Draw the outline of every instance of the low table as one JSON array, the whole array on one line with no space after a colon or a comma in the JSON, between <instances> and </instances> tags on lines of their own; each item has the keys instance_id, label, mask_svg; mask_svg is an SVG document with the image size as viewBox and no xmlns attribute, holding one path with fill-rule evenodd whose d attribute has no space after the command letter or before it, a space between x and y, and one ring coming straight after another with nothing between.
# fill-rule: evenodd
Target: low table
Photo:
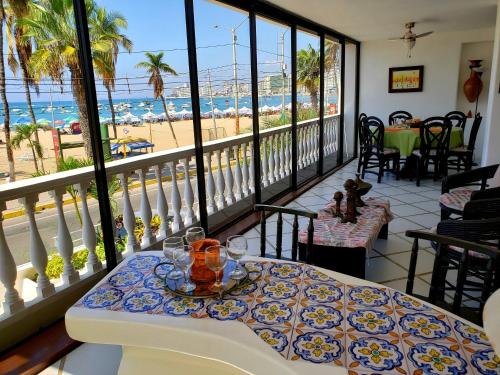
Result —
<instances>
[{"instance_id":1,"label":"low table","mask_svg":"<svg viewBox=\"0 0 500 375\"><path fill-rule=\"evenodd\" d=\"M427 373L438 374L490 374L495 365L498 370L498 361L483 331L475 325L407 295L384 286L304 264L251 257L246 259L262 269L261 280L232 295L212 300L197 300L176 296L166 290L152 276L153 267L163 260L161 251L153 251L131 255L66 312L66 328L72 338L86 342L122 345L123 353L119 370L120 375L165 373L178 374L284 374L377 374L384 373L407 374Z\"/></svg>"},{"instance_id":2,"label":"low table","mask_svg":"<svg viewBox=\"0 0 500 375\"><path fill-rule=\"evenodd\" d=\"M368 252L372 249L377 238L387 239L388 233L388 224L392 219L392 214L390 210L390 202L382 199L369 197L364 199L366 206L356 208L362 214L357 217L357 224L341 223L339 218L333 217L331 213L335 203L331 203L318 213L318 219L314 221L314 233L312 251L309 258L314 265L360 278L365 278L365 265ZM299 234L299 259L305 262L306 256L307 230L303 229ZM345 202L340 209L345 212Z\"/></svg>"}]
</instances>

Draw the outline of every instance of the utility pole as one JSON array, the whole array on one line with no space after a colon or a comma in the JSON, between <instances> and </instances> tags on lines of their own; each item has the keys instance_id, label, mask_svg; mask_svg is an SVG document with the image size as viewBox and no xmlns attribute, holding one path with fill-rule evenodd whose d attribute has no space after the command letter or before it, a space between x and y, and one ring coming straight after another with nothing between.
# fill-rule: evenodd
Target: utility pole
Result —
<instances>
[{"instance_id":1,"label":"utility pole","mask_svg":"<svg viewBox=\"0 0 500 375\"><path fill-rule=\"evenodd\" d=\"M239 96L237 70L236 46L237 39L236 29L231 27L232 39L233 64L234 89L235 111L235 131L236 135L240 135L239 116L239 108L238 102Z\"/></svg>"},{"instance_id":2,"label":"utility pole","mask_svg":"<svg viewBox=\"0 0 500 375\"><path fill-rule=\"evenodd\" d=\"M284 121L285 117L285 88L286 70L284 54L285 54L285 48L284 37L285 33L283 31L281 34L281 59L282 79L282 110L281 108L282 116L282 121Z\"/></svg>"},{"instance_id":3,"label":"utility pole","mask_svg":"<svg viewBox=\"0 0 500 375\"><path fill-rule=\"evenodd\" d=\"M214 110L213 94L212 89L211 78L210 69L208 69L208 77L209 91L211 110L212 116L213 128L215 136L215 139L217 139L217 128Z\"/></svg>"}]
</instances>

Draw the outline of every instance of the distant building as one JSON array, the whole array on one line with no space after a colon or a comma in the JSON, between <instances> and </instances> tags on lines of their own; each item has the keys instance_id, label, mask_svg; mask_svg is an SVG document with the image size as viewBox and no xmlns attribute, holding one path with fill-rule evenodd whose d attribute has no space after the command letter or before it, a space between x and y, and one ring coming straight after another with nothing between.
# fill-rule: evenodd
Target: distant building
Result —
<instances>
[{"instance_id":1,"label":"distant building","mask_svg":"<svg viewBox=\"0 0 500 375\"><path fill-rule=\"evenodd\" d=\"M265 76L258 84L259 88L259 95L278 95L282 93L283 87L283 77L281 74ZM285 92L287 93L290 86L290 77L285 77L284 82Z\"/></svg>"},{"instance_id":2,"label":"distant building","mask_svg":"<svg viewBox=\"0 0 500 375\"><path fill-rule=\"evenodd\" d=\"M188 83L184 83L183 85L172 88L172 96L175 97L190 97L191 95L190 85Z\"/></svg>"}]
</instances>

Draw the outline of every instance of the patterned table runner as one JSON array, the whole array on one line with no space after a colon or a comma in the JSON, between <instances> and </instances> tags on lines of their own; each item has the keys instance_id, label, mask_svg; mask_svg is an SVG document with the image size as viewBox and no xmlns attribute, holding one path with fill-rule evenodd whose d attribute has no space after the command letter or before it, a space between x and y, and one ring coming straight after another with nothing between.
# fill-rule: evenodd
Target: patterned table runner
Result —
<instances>
[{"instance_id":1,"label":"patterned table runner","mask_svg":"<svg viewBox=\"0 0 500 375\"><path fill-rule=\"evenodd\" d=\"M439 199L439 203L449 208L454 209L459 211L463 211L466 203L470 201L471 195L474 190L467 188L459 188L447 193L442 194Z\"/></svg>"},{"instance_id":2,"label":"patterned table runner","mask_svg":"<svg viewBox=\"0 0 500 375\"><path fill-rule=\"evenodd\" d=\"M335 202L331 202L322 210L318 214L318 219L314 221L314 237L313 244L318 245L353 248L358 247L363 247L367 249L367 253L371 250L383 225L389 223L393 217L390 208L390 202L379 198L369 197L364 200L366 206L356 208L362 214L357 217L357 223L341 223L340 218L332 217L331 211L335 206ZM307 227L299 232L299 241L302 243L307 243ZM345 212L346 203L343 201L341 205L341 210Z\"/></svg>"},{"instance_id":3,"label":"patterned table runner","mask_svg":"<svg viewBox=\"0 0 500 375\"><path fill-rule=\"evenodd\" d=\"M500 360L494 353L484 332L423 304L409 296L389 288L345 285L316 270L310 266L298 263L247 262L247 266L262 269L262 279L220 300L197 300L176 296L164 290L161 281L152 274L152 268L162 260L158 255L136 255L126 260L101 284L85 295L75 306L90 309L103 309L198 319L237 320L247 325L262 339L285 358L346 367L352 375L384 373L405 374L498 374L500 367ZM167 273L170 266L165 266L160 271Z\"/></svg>"}]
</instances>

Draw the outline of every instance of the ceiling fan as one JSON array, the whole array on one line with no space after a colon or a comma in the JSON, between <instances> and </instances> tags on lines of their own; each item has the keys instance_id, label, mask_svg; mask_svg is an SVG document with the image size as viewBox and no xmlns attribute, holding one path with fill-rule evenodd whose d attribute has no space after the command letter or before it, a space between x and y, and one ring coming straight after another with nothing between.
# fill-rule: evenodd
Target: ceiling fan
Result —
<instances>
[{"instance_id":1,"label":"ceiling fan","mask_svg":"<svg viewBox=\"0 0 500 375\"><path fill-rule=\"evenodd\" d=\"M427 36L433 33L433 31L426 32L421 34L417 34L413 33L412 28L416 27L415 26L415 22L409 22L404 25L407 30L403 36L402 37L392 38L388 39L392 41L402 40L406 46L408 51L408 58L411 58L411 51L413 47L414 47L416 43L416 39L419 38Z\"/></svg>"}]
</instances>

